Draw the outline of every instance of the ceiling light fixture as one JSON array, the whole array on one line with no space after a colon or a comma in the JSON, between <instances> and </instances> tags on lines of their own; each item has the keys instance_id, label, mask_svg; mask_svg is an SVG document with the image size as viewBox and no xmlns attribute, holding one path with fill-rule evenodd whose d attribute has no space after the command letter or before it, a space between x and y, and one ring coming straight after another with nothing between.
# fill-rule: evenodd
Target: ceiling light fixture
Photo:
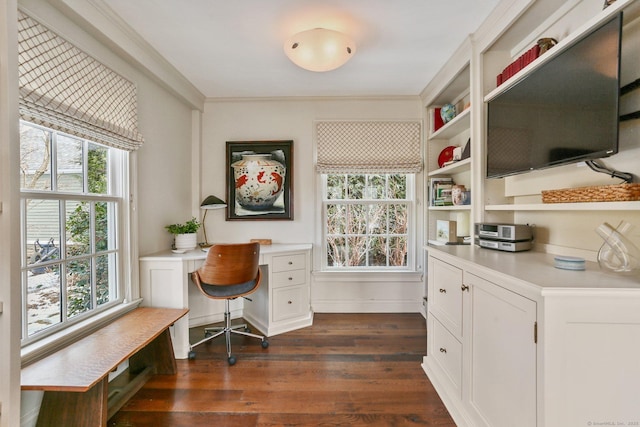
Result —
<instances>
[{"instance_id":1,"label":"ceiling light fixture","mask_svg":"<svg viewBox=\"0 0 640 427\"><path fill-rule=\"evenodd\" d=\"M333 70L343 65L355 54L356 48L354 41L346 35L337 31L321 28L317 28L297 33L285 41L284 48L286 54L291 61L300 67L309 71L322 72Z\"/></svg>"}]
</instances>

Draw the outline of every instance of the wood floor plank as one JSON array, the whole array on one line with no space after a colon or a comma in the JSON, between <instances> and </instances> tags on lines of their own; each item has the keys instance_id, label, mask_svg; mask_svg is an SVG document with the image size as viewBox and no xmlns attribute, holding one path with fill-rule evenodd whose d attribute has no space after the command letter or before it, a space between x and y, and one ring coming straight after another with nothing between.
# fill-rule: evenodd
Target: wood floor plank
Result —
<instances>
[{"instance_id":1,"label":"wood floor plank","mask_svg":"<svg viewBox=\"0 0 640 427\"><path fill-rule=\"evenodd\" d=\"M424 318L418 314L316 314L313 326L269 338L270 347L263 350L256 339L233 336L232 349L238 360L235 366L227 365L224 338L198 347L196 360L181 360L177 362L178 375L154 376L109 422L109 426L118 427L143 426L244 426L432 426L455 427L453 421L420 366L426 350L426 332ZM199 327L191 330L193 343L204 334Z\"/></svg>"}]
</instances>

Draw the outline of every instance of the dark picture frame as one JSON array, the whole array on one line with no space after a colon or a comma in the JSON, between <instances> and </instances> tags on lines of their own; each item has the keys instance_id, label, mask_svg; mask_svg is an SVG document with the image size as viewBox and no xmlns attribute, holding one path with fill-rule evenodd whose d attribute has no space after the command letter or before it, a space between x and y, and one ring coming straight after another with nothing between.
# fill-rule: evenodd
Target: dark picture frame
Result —
<instances>
[{"instance_id":1,"label":"dark picture frame","mask_svg":"<svg viewBox=\"0 0 640 427\"><path fill-rule=\"evenodd\" d=\"M293 140L271 140L267 141L226 141L226 180L227 220L293 220Z\"/></svg>"}]
</instances>

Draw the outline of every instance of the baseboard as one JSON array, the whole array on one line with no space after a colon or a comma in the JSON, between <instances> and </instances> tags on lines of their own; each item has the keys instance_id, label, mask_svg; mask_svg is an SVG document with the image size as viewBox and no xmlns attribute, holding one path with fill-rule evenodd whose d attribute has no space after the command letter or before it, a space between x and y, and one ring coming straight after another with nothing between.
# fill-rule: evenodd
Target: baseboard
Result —
<instances>
[{"instance_id":1,"label":"baseboard","mask_svg":"<svg viewBox=\"0 0 640 427\"><path fill-rule=\"evenodd\" d=\"M421 313L425 310L421 306L421 302L411 301L355 301L333 300L312 300L313 311L316 313Z\"/></svg>"}]
</instances>

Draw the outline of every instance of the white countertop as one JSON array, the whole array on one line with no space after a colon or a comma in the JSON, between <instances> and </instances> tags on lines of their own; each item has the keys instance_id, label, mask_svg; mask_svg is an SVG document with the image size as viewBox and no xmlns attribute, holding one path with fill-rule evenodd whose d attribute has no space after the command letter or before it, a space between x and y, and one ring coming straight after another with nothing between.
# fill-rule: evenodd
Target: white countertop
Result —
<instances>
[{"instance_id":1,"label":"white countertop","mask_svg":"<svg viewBox=\"0 0 640 427\"><path fill-rule=\"evenodd\" d=\"M511 279L515 278L545 291L553 291L565 289L578 289L609 290L617 289L626 290L640 290L640 275L633 276L602 270L597 262L585 261L586 269L582 271L565 270L554 267L554 254L531 251L515 252L508 252L482 248L472 245L456 245L434 246L430 245L424 248L434 254L440 253L445 254L443 260L455 264L455 259L445 256L450 255L470 262L481 268L490 270Z\"/></svg>"}]
</instances>

